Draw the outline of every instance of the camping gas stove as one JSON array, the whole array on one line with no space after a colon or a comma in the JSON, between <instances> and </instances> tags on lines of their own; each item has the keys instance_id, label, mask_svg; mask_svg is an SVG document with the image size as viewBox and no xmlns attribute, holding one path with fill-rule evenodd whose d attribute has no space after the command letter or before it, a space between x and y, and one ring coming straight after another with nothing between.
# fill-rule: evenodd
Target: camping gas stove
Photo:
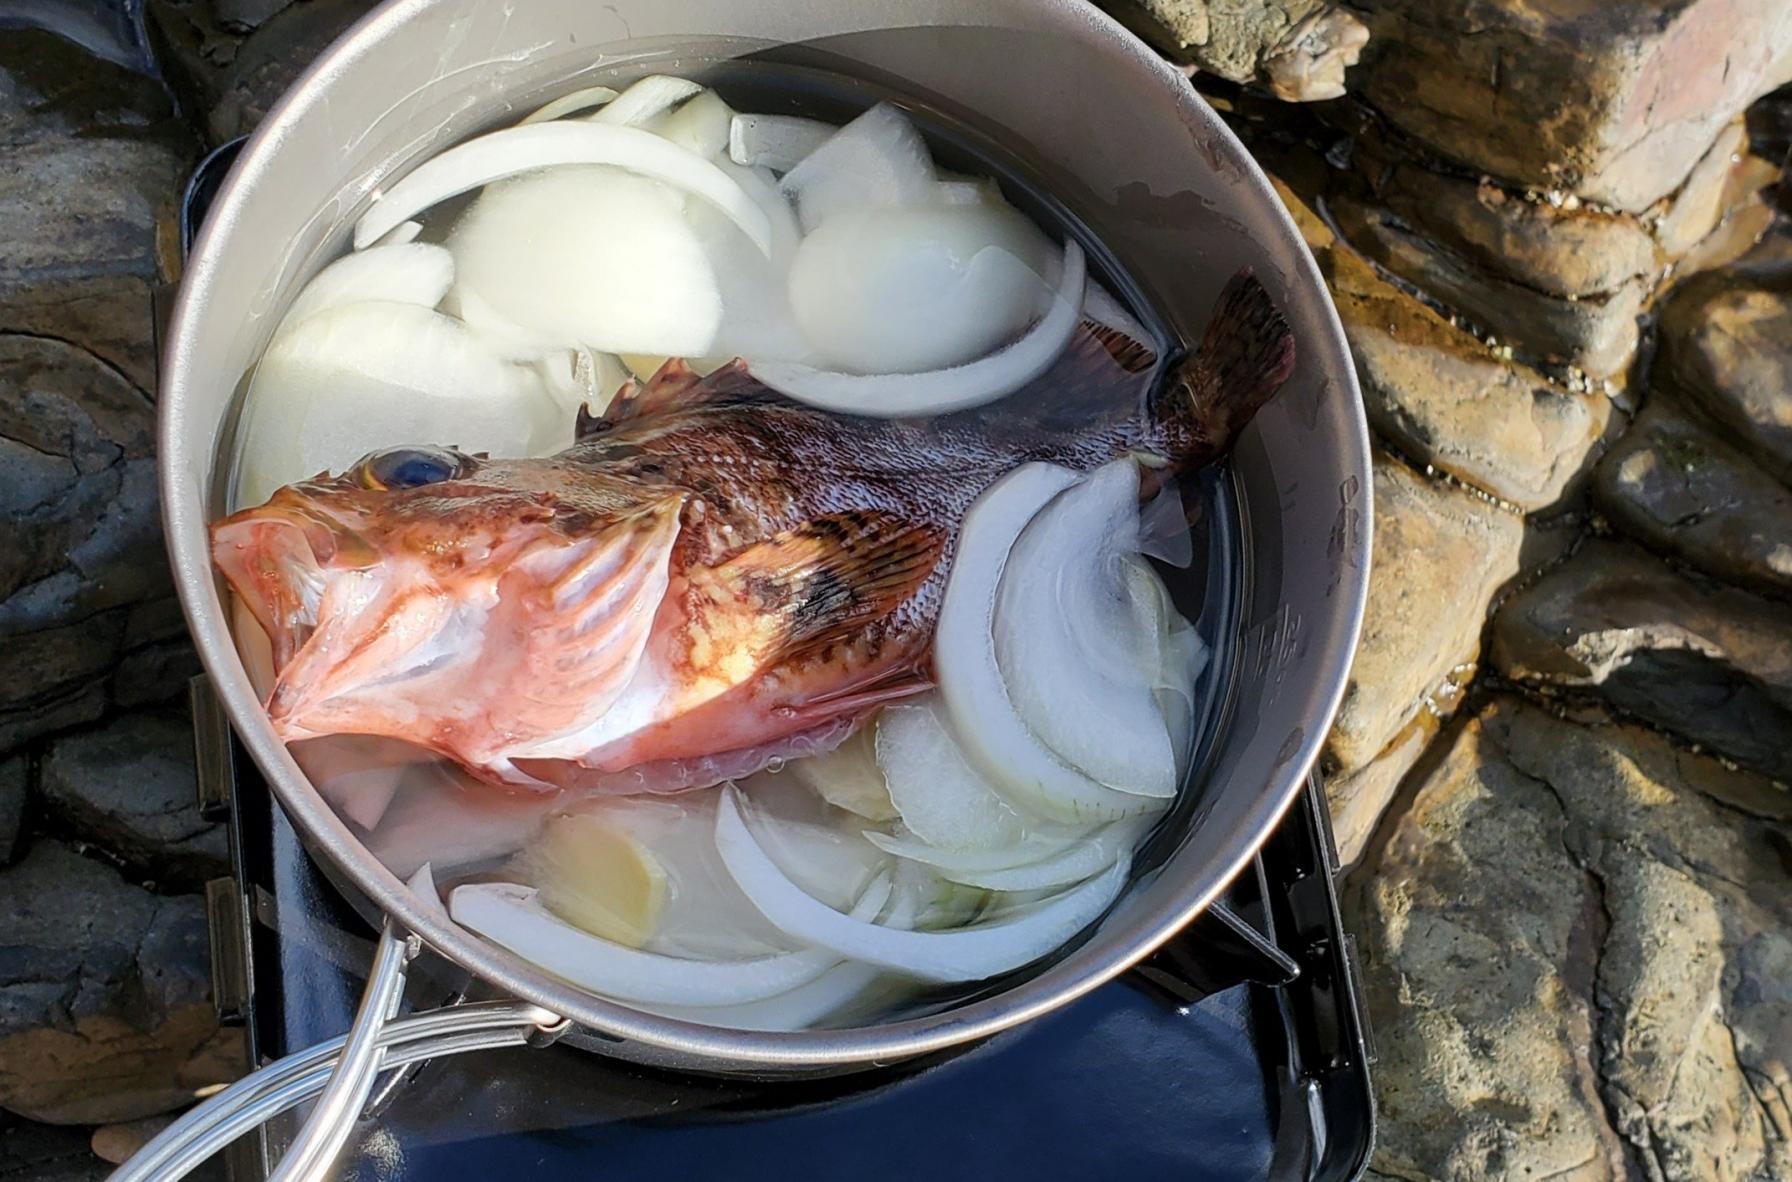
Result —
<instances>
[{"instance_id":1,"label":"camping gas stove","mask_svg":"<svg viewBox=\"0 0 1792 1182\"><path fill-rule=\"evenodd\" d=\"M488 1179L512 1168L543 1178L761 1178L1096 1179L1354 1179L1367 1163L1374 1132L1369 1050L1351 939L1341 931L1334 881L1338 869L1320 786L1316 777L1248 869L1219 902L1150 960L1061 1010L963 1051L822 1080L759 1082L659 1072L567 1046L495 1050L424 1062L381 1082L340 1165L341 1178ZM373 951L378 922L322 874L234 737L202 678L194 684L194 712L203 808L229 826L234 876L209 884L215 994L223 1021L243 1026L256 1065L334 1036L351 1025ZM235 1182L262 1182L299 1124L291 1114L238 1141L226 1162ZM467 977L427 953L411 974L407 1000L419 1010L469 999Z\"/></svg>"}]
</instances>

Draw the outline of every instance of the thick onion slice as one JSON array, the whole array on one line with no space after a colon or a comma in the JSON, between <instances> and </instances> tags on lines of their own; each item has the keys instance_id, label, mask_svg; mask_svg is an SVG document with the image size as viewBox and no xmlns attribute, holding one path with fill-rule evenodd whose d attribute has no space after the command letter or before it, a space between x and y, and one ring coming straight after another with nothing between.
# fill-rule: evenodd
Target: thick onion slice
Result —
<instances>
[{"instance_id":1,"label":"thick onion slice","mask_svg":"<svg viewBox=\"0 0 1792 1182\"><path fill-rule=\"evenodd\" d=\"M730 1006L772 997L816 979L842 960L838 954L819 948L735 961L704 961L644 952L592 935L554 916L538 901L536 889L512 883L480 883L458 886L450 895L449 910L454 921L563 979L595 993L624 1000L688 1006ZM888 897L888 882L871 885L853 914L875 915Z\"/></svg>"},{"instance_id":2,"label":"thick onion slice","mask_svg":"<svg viewBox=\"0 0 1792 1182\"><path fill-rule=\"evenodd\" d=\"M1053 498L1022 530L1006 557L992 618L996 663L1014 709L1030 729L1060 760L1110 788L1156 798L1174 797L1178 782L1176 752L1154 696L1163 664L1163 630L1155 594L1127 577L1139 548L1139 467L1131 458L1106 464Z\"/></svg>"},{"instance_id":3,"label":"thick onion slice","mask_svg":"<svg viewBox=\"0 0 1792 1182\"><path fill-rule=\"evenodd\" d=\"M964 759L933 695L885 707L877 721L875 744L878 767L883 771L890 799L907 828L929 844L950 849L999 849L1013 844L1024 835L1024 821L986 779Z\"/></svg>"},{"instance_id":4,"label":"thick onion slice","mask_svg":"<svg viewBox=\"0 0 1792 1182\"><path fill-rule=\"evenodd\" d=\"M1085 256L1077 242L1067 240L1053 305L1025 334L1000 350L963 365L929 372L861 375L822 370L794 362L770 361L749 363L752 374L766 385L798 401L836 412L877 417L898 417L941 414L991 402L1011 394L1046 371L1068 345L1078 325L1085 274Z\"/></svg>"},{"instance_id":5,"label":"thick onion slice","mask_svg":"<svg viewBox=\"0 0 1792 1182\"><path fill-rule=\"evenodd\" d=\"M592 122L622 126L641 126L680 103L700 93L705 88L690 80L668 75L650 75L637 80L590 118Z\"/></svg>"},{"instance_id":6,"label":"thick onion slice","mask_svg":"<svg viewBox=\"0 0 1792 1182\"><path fill-rule=\"evenodd\" d=\"M868 922L843 914L812 897L791 881L762 849L742 813L738 790L725 787L717 814L716 845L737 883L769 921L792 937L866 963L879 965L926 980L948 982L984 979L1025 965L1055 950L1103 914L1125 885L1128 860L1122 859L1099 876L1067 892L1035 904L1020 918L944 932L904 931Z\"/></svg>"},{"instance_id":7,"label":"thick onion slice","mask_svg":"<svg viewBox=\"0 0 1792 1182\"><path fill-rule=\"evenodd\" d=\"M452 284L455 272L453 256L442 246L409 242L376 245L338 259L319 271L298 294L283 317L276 335L291 330L319 313L350 304L373 301L436 307Z\"/></svg>"},{"instance_id":8,"label":"thick onion slice","mask_svg":"<svg viewBox=\"0 0 1792 1182\"><path fill-rule=\"evenodd\" d=\"M728 148L730 158L737 164L752 167L766 167L775 172L787 172L822 145L838 130L836 126L822 121L793 116L741 113L733 116L729 129Z\"/></svg>"},{"instance_id":9,"label":"thick onion slice","mask_svg":"<svg viewBox=\"0 0 1792 1182\"><path fill-rule=\"evenodd\" d=\"M1007 865L993 865L993 854L1012 851L990 851L981 864L959 851L945 851L916 840L891 837L871 830L865 834L868 840L890 854L931 865L943 879L969 886L1001 891L1039 890L1080 882L1100 872L1130 852L1142 828L1140 822L1128 820L1098 827L1041 858ZM1022 844L1013 850L1038 849Z\"/></svg>"},{"instance_id":10,"label":"thick onion slice","mask_svg":"<svg viewBox=\"0 0 1792 1182\"><path fill-rule=\"evenodd\" d=\"M571 164L611 165L657 180L710 202L734 221L762 252L770 252L771 228L766 212L720 167L642 128L602 123L554 121L503 129L469 140L424 162L381 195L356 225L354 243L358 250L400 223L448 198L522 172ZM620 97L599 114L606 114L624 100Z\"/></svg>"},{"instance_id":11,"label":"thick onion slice","mask_svg":"<svg viewBox=\"0 0 1792 1182\"><path fill-rule=\"evenodd\" d=\"M993 631L996 593L1011 548L1026 526L1052 499L1078 481L1078 473L1055 465L1034 462L1014 469L983 493L966 514L956 558L949 575L933 649L940 696L965 757L1016 807L1056 821L1078 823L1137 815L1161 808L1163 802L1106 787L1052 755L1016 713L996 660Z\"/></svg>"},{"instance_id":12,"label":"thick onion slice","mask_svg":"<svg viewBox=\"0 0 1792 1182\"><path fill-rule=\"evenodd\" d=\"M519 121L518 126L554 120L606 105L618 97L618 92L608 86L594 86L580 89L550 101Z\"/></svg>"},{"instance_id":13,"label":"thick onion slice","mask_svg":"<svg viewBox=\"0 0 1792 1182\"><path fill-rule=\"evenodd\" d=\"M666 1016L706 1025L754 1031L796 1031L810 1028L837 1013L867 992L886 973L881 967L846 961L830 969L814 980L776 996L735 1006L698 1007L647 1005L641 1007Z\"/></svg>"},{"instance_id":14,"label":"thick onion slice","mask_svg":"<svg viewBox=\"0 0 1792 1182\"><path fill-rule=\"evenodd\" d=\"M792 199L805 232L812 231L834 215L885 206L926 204L932 200L936 174L926 143L902 111L889 102L880 102L841 128L796 164L783 178L780 186Z\"/></svg>"}]
</instances>

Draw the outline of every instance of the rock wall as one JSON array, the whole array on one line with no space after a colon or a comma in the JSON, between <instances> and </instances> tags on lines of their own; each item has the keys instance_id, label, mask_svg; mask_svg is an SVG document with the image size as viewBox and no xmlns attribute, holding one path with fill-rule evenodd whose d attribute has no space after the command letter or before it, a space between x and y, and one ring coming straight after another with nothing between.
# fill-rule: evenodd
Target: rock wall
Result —
<instances>
[{"instance_id":1,"label":"rock wall","mask_svg":"<svg viewBox=\"0 0 1792 1182\"><path fill-rule=\"evenodd\" d=\"M1377 449L1375 564L1363 641L1326 755L1335 828L1347 863L1347 921L1361 941L1381 1061L1375 1070L1382 1132L1372 1174L1395 1179L1589 1178L1792 1179L1792 614L1792 234L1783 218L1791 119L1792 9L1773 3L1418 3L1366 0L1354 7L1373 33L1344 99L1297 110L1251 87L1195 79L1270 171L1329 283L1352 348Z\"/></svg>"}]
</instances>

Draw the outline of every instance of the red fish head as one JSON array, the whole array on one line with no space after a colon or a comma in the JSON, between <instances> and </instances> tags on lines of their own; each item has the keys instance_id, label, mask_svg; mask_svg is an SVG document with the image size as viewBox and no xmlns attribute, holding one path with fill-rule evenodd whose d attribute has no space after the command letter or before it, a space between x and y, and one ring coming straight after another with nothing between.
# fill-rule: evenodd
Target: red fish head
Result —
<instances>
[{"instance_id":1,"label":"red fish head","mask_svg":"<svg viewBox=\"0 0 1792 1182\"><path fill-rule=\"evenodd\" d=\"M276 678L267 706L277 733L289 740L342 732L392 735L429 746L476 767L503 763L503 748L558 733L607 705L638 660L654 613L666 590L669 556L679 528L679 500L570 473L554 460L493 461L439 448L403 448L372 454L337 477L323 476L281 489L265 504L230 516L212 527L214 561L272 641Z\"/></svg>"}]
</instances>

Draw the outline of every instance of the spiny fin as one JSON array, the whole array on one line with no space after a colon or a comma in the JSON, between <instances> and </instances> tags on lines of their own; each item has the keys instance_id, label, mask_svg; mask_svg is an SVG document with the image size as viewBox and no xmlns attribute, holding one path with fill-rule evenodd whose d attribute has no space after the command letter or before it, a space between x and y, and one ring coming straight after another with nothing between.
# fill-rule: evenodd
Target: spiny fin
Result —
<instances>
[{"instance_id":1,"label":"spiny fin","mask_svg":"<svg viewBox=\"0 0 1792 1182\"><path fill-rule=\"evenodd\" d=\"M888 614L926 581L939 561L945 539L942 531L877 510L854 510L817 517L798 527L742 549L718 565L690 575L691 587L721 607L738 606L779 624L774 653L761 654L765 664L790 660L851 638L861 627Z\"/></svg>"},{"instance_id":2,"label":"spiny fin","mask_svg":"<svg viewBox=\"0 0 1792 1182\"><path fill-rule=\"evenodd\" d=\"M1184 404L1161 406L1159 412L1170 416L1189 416L1187 424L1216 452L1223 450L1295 370L1295 339L1286 319L1261 282L1247 266L1239 270L1222 291L1198 349L1159 394L1160 399L1188 400Z\"/></svg>"},{"instance_id":3,"label":"spiny fin","mask_svg":"<svg viewBox=\"0 0 1792 1182\"><path fill-rule=\"evenodd\" d=\"M619 392L604 417L609 426L676 408L688 408L719 400L767 396L765 388L752 378L743 360L737 358L705 375L699 375L683 358L670 358L644 383L632 381Z\"/></svg>"},{"instance_id":4,"label":"spiny fin","mask_svg":"<svg viewBox=\"0 0 1792 1182\"><path fill-rule=\"evenodd\" d=\"M1110 357L1129 374L1138 374L1148 371L1157 359L1157 353L1148 343L1138 340L1116 328L1086 319L1083 326L1090 336L1103 347Z\"/></svg>"}]
</instances>

